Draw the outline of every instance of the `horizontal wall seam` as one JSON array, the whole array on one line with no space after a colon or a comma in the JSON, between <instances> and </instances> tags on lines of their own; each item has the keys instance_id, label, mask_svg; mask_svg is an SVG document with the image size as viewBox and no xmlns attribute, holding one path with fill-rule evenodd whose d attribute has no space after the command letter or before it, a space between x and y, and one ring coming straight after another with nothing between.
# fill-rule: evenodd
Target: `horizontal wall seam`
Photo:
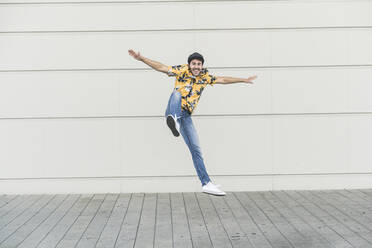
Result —
<instances>
[{"instance_id":1,"label":"horizontal wall seam","mask_svg":"<svg viewBox=\"0 0 372 248\"><path fill-rule=\"evenodd\" d=\"M50 1L46 1L24 2L20 1L16 2L4 2L0 3L0 5L11 5L15 4L19 5L26 4L24 5L39 4L104 4L108 3L111 4L113 3L126 4L141 3L139 4L146 3L210 3L217 2L215 3L222 2L276 2L293 3L293 0L182 0L178 1L166 0L156 0L152 1L140 0L138 1L54 1L56 2ZM350 2L350 0L340 0L336 1L334 1L331 3L338 2ZM353 0L353 2L366 2L370 0L368 0ZM301 1L295 1L298 2L312 2L308 0L303 0Z\"/></svg>"},{"instance_id":2,"label":"horizontal wall seam","mask_svg":"<svg viewBox=\"0 0 372 248\"><path fill-rule=\"evenodd\" d=\"M196 175L163 175L159 176L116 176L94 177L46 177L24 178L0 178L0 180L4 181L11 180L68 180L91 179L129 179L158 178L191 177L196 177ZM372 172L352 172L348 173L317 173L295 174L288 174L284 173L276 174L225 174L221 175L215 174L210 174L210 176L215 177L263 177L272 176L276 177L285 176L338 176L349 175L347 176L354 175L372 175Z\"/></svg>"},{"instance_id":3,"label":"horizontal wall seam","mask_svg":"<svg viewBox=\"0 0 372 248\"><path fill-rule=\"evenodd\" d=\"M337 30L366 29L371 29L372 26L312 26L310 27L258 27L236 28L210 28L194 29L196 28L190 29L139 29L127 30L123 29L123 30L119 29L101 30L33 30L25 31L27 30L19 31L0 31L0 34L22 34L22 33L26 34L31 33L31 34L40 33L40 34L47 33L119 33L117 32L127 33L134 32L132 33L141 32L193 32L216 31L264 31L297 30Z\"/></svg>"},{"instance_id":4,"label":"horizontal wall seam","mask_svg":"<svg viewBox=\"0 0 372 248\"><path fill-rule=\"evenodd\" d=\"M273 116L330 116L341 115L339 116L346 115L371 115L372 112L327 112L322 113L269 113L235 114L202 114L204 115L193 114L193 117L202 117L200 118L207 117L247 117L264 116L268 117ZM119 116L75 116L77 117L72 116L52 117L54 116L42 117L0 117L0 121L3 120L29 120L56 119L139 119L146 118L150 119L155 118L165 118L161 115L145 116L123 116L117 115Z\"/></svg>"},{"instance_id":5,"label":"horizontal wall seam","mask_svg":"<svg viewBox=\"0 0 372 248\"><path fill-rule=\"evenodd\" d=\"M316 68L320 69L325 68L341 68L346 69L372 67L372 64L361 64L345 65L341 64L337 65L333 64L334 65L297 65L265 66L234 66L230 67L224 66L221 67L217 66L208 66L208 69L221 69L225 70L236 69L289 69ZM0 73L15 72L63 72L86 71L153 71L153 68L79 68L73 69L64 68L60 69L17 69L5 70L0 69Z\"/></svg>"}]
</instances>

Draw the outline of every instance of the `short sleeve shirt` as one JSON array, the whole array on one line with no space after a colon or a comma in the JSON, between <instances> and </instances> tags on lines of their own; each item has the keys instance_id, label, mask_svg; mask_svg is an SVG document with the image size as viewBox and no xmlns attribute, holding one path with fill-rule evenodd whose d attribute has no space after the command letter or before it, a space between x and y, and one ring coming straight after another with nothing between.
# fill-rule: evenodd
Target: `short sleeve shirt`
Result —
<instances>
[{"instance_id":1,"label":"short sleeve shirt","mask_svg":"<svg viewBox=\"0 0 372 248\"><path fill-rule=\"evenodd\" d=\"M182 64L184 65L168 66L168 76L172 76L176 77L175 83L175 87L174 89L180 92L182 97L181 104L181 108L187 111L192 114L199 101L200 98L203 91L207 85L214 85L216 80L215 76L209 74L207 68L203 68L198 76L194 76L189 69L188 64Z\"/></svg>"}]
</instances>

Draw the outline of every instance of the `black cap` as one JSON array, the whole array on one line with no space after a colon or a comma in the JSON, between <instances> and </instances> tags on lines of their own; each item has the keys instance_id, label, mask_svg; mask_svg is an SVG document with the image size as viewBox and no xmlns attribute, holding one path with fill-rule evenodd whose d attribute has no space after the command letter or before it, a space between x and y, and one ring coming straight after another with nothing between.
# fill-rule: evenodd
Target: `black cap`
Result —
<instances>
[{"instance_id":1,"label":"black cap","mask_svg":"<svg viewBox=\"0 0 372 248\"><path fill-rule=\"evenodd\" d=\"M188 63L189 65L191 61L195 59L199 60L203 63L201 64L204 64L204 59L202 55L196 52L195 52L189 56L188 59Z\"/></svg>"}]
</instances>

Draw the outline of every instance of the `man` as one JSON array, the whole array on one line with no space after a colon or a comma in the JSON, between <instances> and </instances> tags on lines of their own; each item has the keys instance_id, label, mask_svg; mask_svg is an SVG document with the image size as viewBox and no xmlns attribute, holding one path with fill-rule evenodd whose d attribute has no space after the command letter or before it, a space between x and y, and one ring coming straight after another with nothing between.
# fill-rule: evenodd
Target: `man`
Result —
<instances>
[{"instance_id":1,"label":"man","mask_svg":"<svg viewBox=\"0 0 372 248\"><path fill-rule=\"evenodd\" d=\"M154 61L144 57L138 52L137 53L132 50L128 50L129 54L138 61L141 61L157 71L165 73L169 76L175 76L176 78L174 91L171 94L165 114L167 124L174 136L178 137L181 134L191 153L195 169L202 185L202 192L214 195L225 195L226 193L219 189L220 185L216 185L211 182L205 167L197 133L192 121L191 116L200 99L201 94L207 85L222 84L228 84L241 82L246 83L251 83L258 76L254 76L247 78L242 78L224 77L220 76L216 77L209 74L207 68L203 68L204 60L202 55L195 52L188 57L188 64L173 66L167 66L159 62Z\"/></svg>"}]
</instances>

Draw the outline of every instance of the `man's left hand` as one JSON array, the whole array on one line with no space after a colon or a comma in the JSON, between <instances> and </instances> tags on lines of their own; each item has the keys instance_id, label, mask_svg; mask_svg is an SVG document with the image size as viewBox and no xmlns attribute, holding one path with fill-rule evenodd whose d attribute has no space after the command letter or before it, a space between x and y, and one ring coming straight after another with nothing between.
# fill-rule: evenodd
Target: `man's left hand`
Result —
<instances>
[{"instance_id":1,"label":"man's left hand","mask_svg":"<svg viewBox=\"0 0 372 248\"><path fill-rule=\"evenodd\" d=\"M257 75L253 75L255 76L252 76L244 80L245 83L249 83L253 84L253 79L254 81L257 77Z\"/></svg>"}]
</instances>

